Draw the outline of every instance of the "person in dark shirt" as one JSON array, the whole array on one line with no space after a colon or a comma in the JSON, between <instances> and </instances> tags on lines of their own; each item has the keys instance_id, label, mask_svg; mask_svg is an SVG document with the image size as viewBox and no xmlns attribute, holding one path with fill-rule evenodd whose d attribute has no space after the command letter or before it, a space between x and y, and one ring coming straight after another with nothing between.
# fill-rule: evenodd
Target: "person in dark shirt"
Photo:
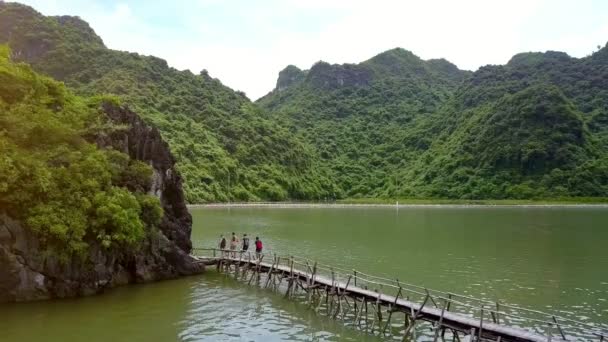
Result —
<instances>
[{"instance_id":1,"label":"person in dark shirt","mask_svg":"<svg viewBox=\"0 0 608 342\"><path fill-rule=\"evenodd\" d=\"M222 255L224 255L224 251L226 248L227 241L223 235L220 235L219 249L221 250Z\"/></svg>"},{"instance_id":2,"label":"person in dark shirt","mask_svg":"<svg viewBox=\"0 0 608 342\"><path fill-rule=\"evenodd\" d=\"M242 243L242 251L247 251L249 247L249 239L247 235L248 234L244 234L243 236Z\"/></svg>"}]
</instances>

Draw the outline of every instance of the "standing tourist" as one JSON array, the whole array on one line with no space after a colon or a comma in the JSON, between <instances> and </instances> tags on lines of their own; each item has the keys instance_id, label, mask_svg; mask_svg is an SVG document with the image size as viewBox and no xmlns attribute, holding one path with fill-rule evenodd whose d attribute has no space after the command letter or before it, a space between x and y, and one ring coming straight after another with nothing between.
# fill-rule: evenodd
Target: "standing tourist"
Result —
<instances>
[{"instance_id":1,"label":"standing tourist","mask_svg":"<svg viewBox=\"0 0 608 342\"><path fill-rule=\"evenodd\" d=\"M261 240L257 237L255 238L256 256L259 258L261 255L263 249L263 245Z\"/></svg>"},{"instance_id":2,"label":"standing tourist","mask_svg":"<svg viewBox=\"0 0 608 342\"><path fill-rule=\"evenodd\" d=\"M226 248L226 244L227 242L224 236L222 235L220 235L220 241L218 245L222 256L224 255L224 251Z\"/></svg>"},{"instance_id":3,"label":"standing tourist","mask_svg":"<svg viewBox=\"0 0 608 342\"><path fill-rule=\"evenodd\" d=\"M238 245L238 240L234 232L233 231L230 243L230 250L233 251L232 254L232 258L236 258L236 252L235 252Z\"/></svg>"},{"instance_id":4,"label":"standing tourist","mask_svg":"<svg viewBox=\"0 0 608 342\"><path fill-rule=\"evenodd\" d=\"M248 234L244 234L243 236L242 243L242 251L245 252L248 250L249 246L249 239L247 235Z\"/></svg>"}]
</instances>

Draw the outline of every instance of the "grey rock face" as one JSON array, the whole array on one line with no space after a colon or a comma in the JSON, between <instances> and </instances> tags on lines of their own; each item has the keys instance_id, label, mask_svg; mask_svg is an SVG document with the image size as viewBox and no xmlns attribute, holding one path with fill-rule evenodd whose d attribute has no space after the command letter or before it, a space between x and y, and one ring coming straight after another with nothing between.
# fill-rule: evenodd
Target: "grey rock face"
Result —
<instances>
[{"instance_id":1,"label":"grey rock face","mask_svg":"<svg viewBox=\"0 0 608 342\"><path fill-rule=\"evenodd\" d=\"M373 77L373 72L365 66L352 64L334 65L324 62L318 62L309 70L307 77L308 82L317 88L328 89L335 89L345 87L365 87L369 85Z\"/></svg>"},{"instance_id":2,"label":"grey rock face","mask_svg":"<svg viewBox=\"0 0 608 342\"><path fill-rule=\"evenodd\" d=\"M86 258L75 257L67 262L61 262L54 256L43 252L38 240L22 223L11 218L0 210L0 302L15 301L24 301L89 295L102 292L108 288L126 284L153 281L198 273L204 270L203 266L195 264L189 254L192 248L190 239L192 220L185 203L180 174L174 169L174 160L167 146L156 129L149 126L130 110L107 103L102 108L112 121L130 126L128 130L118 132L108 137L96 138L96 143L103 148L113 148L126 153L132 158L149 163L154 169L148 192L159 196L165 214L158 228L148 234L139 249L109 252L93 241L89 242L90 247Z\"/></svg>"},{"instance_id":3,"label":"grey rock face","mask_svg":"<svg viewBox=\"0 0 608 342\"><path fill-rule=\"evenodd\" d=\"M276 89L278 91L282 91L294 85L302 82L306 77L307 72L300 69L293 65L289 65L279 73L279 76L277 80Z\"/></svg>"}]
</instances>

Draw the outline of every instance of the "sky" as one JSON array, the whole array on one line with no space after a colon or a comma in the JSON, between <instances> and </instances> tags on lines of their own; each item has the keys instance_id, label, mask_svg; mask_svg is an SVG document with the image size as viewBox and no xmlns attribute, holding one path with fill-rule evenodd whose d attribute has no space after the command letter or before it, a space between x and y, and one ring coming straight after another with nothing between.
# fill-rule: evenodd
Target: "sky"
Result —
<instances>
[{"instance_id":1,"label":"sky","mask_svg":"<svg viewBox=\"0 0 608 342\"><path fill-rule=\"evenodd\" d=\"M585 57L608 42L608 0L514 0L504 1L482 0L372 0L173 0L165 1L143 0L21 0L46 15L76 15L87 21L109 48L160 57L176 68L197 73L204 69L233 89L244 91L253 101L274 89L279 71L291 63L305 70L320 60L335 63L358 63L386 50L399 47L409 50L424 59L445 58L462 69L473 70L488 64L504 64L515 54L521 52L554 50L563 51L574 57Z\"/></svg>"}]
</instances>

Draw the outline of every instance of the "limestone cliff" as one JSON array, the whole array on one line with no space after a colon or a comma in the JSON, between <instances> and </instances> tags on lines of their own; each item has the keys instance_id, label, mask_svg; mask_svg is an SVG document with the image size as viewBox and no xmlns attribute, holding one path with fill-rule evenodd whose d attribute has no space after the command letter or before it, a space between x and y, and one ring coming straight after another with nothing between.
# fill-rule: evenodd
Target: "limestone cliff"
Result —
<instances>
[{"instance_id":1,"label":"limestone cliff","mask_svg":"<svg viewBox=\"0 0 608 342\"><path fill-rule=\"evenodd\" d=\"M10 217L0 207L0 302L34 300L88 295L101 292L108 288L130 283L146 282L193 274L203 271L202 266L194 264L189 254L191 247L190 237L192 221L185 204L181 177L174 167L175 161L167 146L156 129L149 126L130 110L106 102L101 108L114 123L127 125L128 129L117 131L107 136L92 137L101 148L111 148L124 152L132 158L149 163L153 169L153 175L146 190L160 198L164 213L162 220L157 230L149 231L138 249L109 252L93 240L89 242L91 247L86 258L74 257L67 262L60 262L55 256L44 253L36 236L30 232L24 224Z\"/></svg>"}]
</instances>

